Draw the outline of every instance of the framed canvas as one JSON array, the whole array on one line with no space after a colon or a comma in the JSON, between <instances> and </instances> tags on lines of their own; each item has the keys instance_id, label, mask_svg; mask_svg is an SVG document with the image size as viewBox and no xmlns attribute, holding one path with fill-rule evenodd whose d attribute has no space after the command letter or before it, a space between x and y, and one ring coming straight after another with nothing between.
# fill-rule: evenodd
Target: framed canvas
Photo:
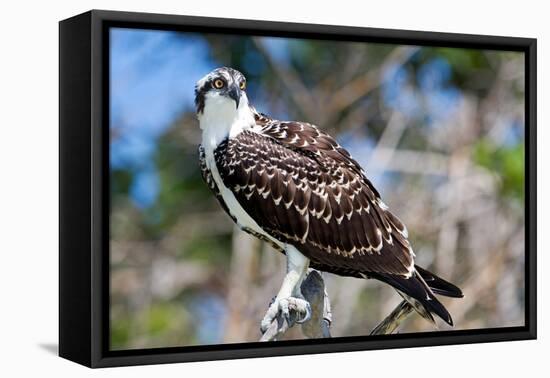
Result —
<instances>
[{"instance_id":1,"label":"framed canvas","mask_svg":"<svg viewBox=\"0 0 550 378\"><path fill-rule=\"evenodd\" d=\"M60 22L60 190L59 355L90 367L99 367L531 339L536 338L536 39L104 11L94 10Z\"/></svg>"}]
</instances>

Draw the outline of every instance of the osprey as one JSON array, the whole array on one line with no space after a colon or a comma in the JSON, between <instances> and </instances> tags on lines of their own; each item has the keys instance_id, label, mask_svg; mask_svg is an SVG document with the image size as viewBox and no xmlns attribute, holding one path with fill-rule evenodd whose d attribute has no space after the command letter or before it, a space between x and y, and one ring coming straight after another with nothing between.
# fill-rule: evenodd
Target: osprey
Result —
<instances>
[{"instance_id":1,"label":"osprey","mask_svg":"<svg viewBox=\"0 0 550 378\"><path fill-rule=\"evenodd\" d=\"M390 285L422 316L434 322L433 313L449 324L453 324L451 316L433 293L451 297L462 297L461 289L416 265L405 225L389 210L359 164L330 136L313 125L305 122L279 121L257 112L249 103L246 92L246 79L239 71L225 67L216 69L198 81L195 88L196 113L202 130L202 143L199 147L200 166L203 178L225 211L241 229L271 244L287 256L287 272L280 289L261 323L261 328L264 332L278 314L289 316L289 308L296 309L302 322L309 320L311 313L310 306L300 293L300 287L309 267L343 276L377 279Z\"/></svg>"}]
</instances>

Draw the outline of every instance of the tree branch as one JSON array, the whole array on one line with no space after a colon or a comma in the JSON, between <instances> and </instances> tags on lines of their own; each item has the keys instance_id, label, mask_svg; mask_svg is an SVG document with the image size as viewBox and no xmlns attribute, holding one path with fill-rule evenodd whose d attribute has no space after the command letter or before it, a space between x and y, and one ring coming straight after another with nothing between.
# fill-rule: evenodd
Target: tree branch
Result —
<instances>
[{"instance_id":1,"label":"tree branch","mask_svg":"<svg viewBox=\"0 0 550 378\"><path fill-rule=\"evenodd\" d=\"M382 322L371 331L370 335L375 335L392 334L399 326L414 310L414 309L407 301L403 300L396 307Z\"/></svg>"},{"instance_id":2,"label":"tree branch","mask_svg":"<svg viewBox=\"0 0 550 378\"><path fill-rule=\"evenodd\" d=\"M302 293L311 306L312 316L310 320L302 324L302 330L305 336L309 338L327 338L331 337L330 332L330 327L332 320L332 315L330 305L330 301L321 274L317 271L311 270L301 286Z\"/></svg>"}]
</instances>

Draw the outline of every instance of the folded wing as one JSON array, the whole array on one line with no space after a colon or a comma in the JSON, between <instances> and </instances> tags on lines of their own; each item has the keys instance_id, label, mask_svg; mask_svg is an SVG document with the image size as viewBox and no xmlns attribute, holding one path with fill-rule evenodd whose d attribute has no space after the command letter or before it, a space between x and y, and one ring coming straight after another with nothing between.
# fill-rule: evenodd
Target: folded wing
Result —
<instances>
[{"instance_id":1,"label":"folded wing","mask_svg":"<svg viewBox=\"0 0 550 378\"><path fill-rule=\"evenodd\" d=\"M215 151L215 159L224 183L231 189L241 205L264 230L277 239L294 245L311 260L313 266L323 266L325 270L361 276L369 272L384 273L409 277L414 273L414 255L407 239L407 230L400 220L389 211L359 165L335 140L312 125L306 123L273 121L259 115L257 122L262 132L247 131L223 142Z\"/></svg>"}]
</instances>

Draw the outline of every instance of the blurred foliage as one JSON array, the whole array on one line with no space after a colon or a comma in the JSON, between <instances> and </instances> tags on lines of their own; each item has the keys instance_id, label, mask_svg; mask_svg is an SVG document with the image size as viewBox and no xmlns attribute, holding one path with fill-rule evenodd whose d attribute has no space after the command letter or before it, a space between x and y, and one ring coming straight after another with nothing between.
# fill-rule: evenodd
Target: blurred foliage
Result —
<instances>
[{"instance_id":1,"label":"blurred foliage","mask_svg":"<svg viewBox=\"0 0 550 378\"><path fill-rule=\"evenodd\" d=\"M486 139L482 139L473 146L474 161L481 166L487 169L499 178L499 184L501 195L513 198L523 204L525 199L525 157L525 146L523 142L512 146L496 146Z\"/></svg>"},{"instance_id":2,"label":"blurred foliage","mask_svg":"<svg viewBox=\"0 0 550 378\"><path fill-rule=\"evenodd\" d=\"M459 329L517 325L523 322L524 200L524 63L521 54L483 50L232 36L118 29L111 36L111 301L111 349L146 348L259 340L258 323L283 279L285 257L236 230L200 177L196 150L202 136L194 115L193 83L216 66L231 66L245 73L248 81L248 95L256 109L280 119L296 119L314 123L336 137L362 165L390 208L407 224L419 263L457 284L467 293L463 300L444 300ZM401 299L391 289L371 281L325 276L334 311L333 336L366 335ZM413 317L401 332L430 330L430 325ZM303 337L292 331L287 337Z\"/></svg>"}]
</instances>

